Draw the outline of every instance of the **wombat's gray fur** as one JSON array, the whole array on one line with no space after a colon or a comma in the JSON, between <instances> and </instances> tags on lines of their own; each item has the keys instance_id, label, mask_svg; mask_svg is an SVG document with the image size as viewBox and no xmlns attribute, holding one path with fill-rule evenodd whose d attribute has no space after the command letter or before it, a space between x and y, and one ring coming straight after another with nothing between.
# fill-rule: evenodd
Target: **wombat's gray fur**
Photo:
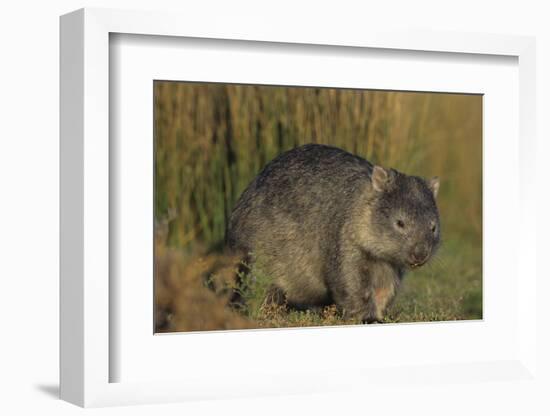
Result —
<instances>
[{"instance_id":1,"label":"wombat's gray fur","mask_svg":"<svg viewBox=\"0 0 550 416\"><path fill-rule=\"evenodd\" d=\"M283 153L268 164L242 194L232 212L227 231L227 243L232 249L248 253L257 261L265 275L272 279L274 291L283 294L289 305L301 308L310 308L334 303L345 316L359 318L368 323L382 320L384 310L394 296L405 271L426 263L440 243L440 224L435 199L439 186L438 178L428 180L373 165L364 159L337 148L323 145L308 144Z\"/></svg>"}]
</instances>

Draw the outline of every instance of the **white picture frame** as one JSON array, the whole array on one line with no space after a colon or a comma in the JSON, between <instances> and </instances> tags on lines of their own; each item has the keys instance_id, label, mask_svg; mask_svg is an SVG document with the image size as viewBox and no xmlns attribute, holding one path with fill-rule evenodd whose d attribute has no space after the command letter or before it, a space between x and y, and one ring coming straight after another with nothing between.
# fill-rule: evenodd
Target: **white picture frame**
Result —
<instances>
[{"instance_id":1,"label":"white picture frame","mask_svg":"<svg viewBox=\"0 0 550 416\"><path fill-rule=\"evenodd\" d=\"M376 386L395 382L396 376L403 384L415 380L426 383L454 381L478 383L483 380L501 380L537 383L535 299L536 278L535 261L536 217L526 214L535 212L534 185L529 172L535 161L535 40L529 37L458 33L405 32L370 30L332 32L313 25L306 31L266 24L260 26L243 19L236 32L234 23L220 20L205 26L203 21L186 15L99 9L83 9L61 17L61 350L61 398L81 406L98 406L192 400L201 398L234 397L331 391L367 387L371 392ZM516 348L506 356L487 361L428 363L420 361L414 366L401 369L384 366L380 368L321 368L318 373L287 375L266 372L267 377L247 381L245 376L235 380L234 375L221 374L214 380L206 374L174 380L114 382L111 369L115 361L120 359L112 348L111 312L115 310L109 278L112 266L109 250L109 229L113 225L110 216L110 173L113 169L109 146L110 74L109 70L110 34L122 34L272 43L310 45L330 45L335 48L362 48L432 52L444 54L495 55L517 58L519 71L519 145L518 211L517 268L509 273L522 271L522 279L518 283L515 318L519 321ZM292 330L304 339L313 333L306 330ZM356 330L347 334L347 343L359 336ZM163 343L171 342L168 336ZM320 379L320 374L330 375Z\"/></svg>"}]
</instances>

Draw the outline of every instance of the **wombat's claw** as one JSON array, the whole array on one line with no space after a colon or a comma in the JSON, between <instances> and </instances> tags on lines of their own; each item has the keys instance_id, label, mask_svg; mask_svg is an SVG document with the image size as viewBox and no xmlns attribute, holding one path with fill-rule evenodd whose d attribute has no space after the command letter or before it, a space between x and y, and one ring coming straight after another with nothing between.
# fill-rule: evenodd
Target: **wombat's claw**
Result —
<instances>
[{"instance_id":1,"label":"wombat's claw","mask_svg":"<svg viewBox=\"0 0 550 416\"><path fill-rule=\"evenodd\" d=\"M363 324L373 324L382 323L382 321L376 318L366 317L368 318L363 318L362 323Z\"/></svg>"}]
</instances>

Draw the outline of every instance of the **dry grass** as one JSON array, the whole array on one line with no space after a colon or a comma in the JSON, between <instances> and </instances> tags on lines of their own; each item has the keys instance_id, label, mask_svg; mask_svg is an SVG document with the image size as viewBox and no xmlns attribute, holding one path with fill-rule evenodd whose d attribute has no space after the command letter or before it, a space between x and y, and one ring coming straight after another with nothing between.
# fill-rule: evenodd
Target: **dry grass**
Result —
<instances>
[{"instance_id":1,"label":"dry grass","mask_svg":"<svg viewBox=\"0 0 550 416\"><path fill-rule=\"evenodd\" d=\"M234 270L234 264L222 254L225 225L232 208L242 191L266 163L281 152L305 143L323 143L340 147L378 163L410 174L441 177L442 184L439 198L444 244L439 260L430 267L410 275L403 291L390 311L388 322L427 320L465 319L481 317L481 232L482 228L481 137L481 96L468 95L412 93L375 91L164 82L155 82L155 214L159 231L155 248L157 329L169 331L334 324L345 323L332 311L293 311L283 308L256 310L256 316L226 308L228 290L212 290L212 284L204 285L209 273L226 280Z\"/></svg>"},{"instance_id":2,"label":"dry grass","mask_svg":"<svg viewBox=\"0 0 550 416\"><path fill-rule=\"evenodd\" d=\"M238 259L220 254L205 256L197 254L188 258L180 251L174 248L168 248L162 242L157 240L155 248L155 323L157 331L163 332L238 329L250 328L254 326L251 321L227 308L230 294L225 288L230 287L235 275L235 267L238 263ZM215 279L211 279L215 272Z\"/></svg>"}]
</instances>

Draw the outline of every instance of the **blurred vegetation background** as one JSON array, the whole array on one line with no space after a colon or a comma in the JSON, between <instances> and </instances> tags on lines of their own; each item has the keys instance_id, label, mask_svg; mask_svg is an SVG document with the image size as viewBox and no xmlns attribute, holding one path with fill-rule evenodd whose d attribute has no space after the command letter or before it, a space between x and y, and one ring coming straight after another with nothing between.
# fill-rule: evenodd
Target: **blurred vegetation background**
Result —
<instances>
[{"instance_id":1,"label":"blurred vegetation background","mask_svg":"<svg viewBox=\"0 0 550 416\"><path fill-rule=\"evenodd\" d=\"M321 313L275 310L236 312L226 307L228 294L216 280L230 281L234 270L222 251L226 223L233 206L244 189L268 162L282 152L306 143L321 143L339 147L381 165L419 176L440 176L441 184L438 200L442 224L443 244L436 259L429 265L407 275L402 292L389 310L387 322L396 322L475 319L482 318L482 99L481 95L399 92L343 89L154 81L155 169L155 265L156 326L158 331L176 331L257 327L318 325L343 323L331 307Z\"/></svg>"}]
</instances>

